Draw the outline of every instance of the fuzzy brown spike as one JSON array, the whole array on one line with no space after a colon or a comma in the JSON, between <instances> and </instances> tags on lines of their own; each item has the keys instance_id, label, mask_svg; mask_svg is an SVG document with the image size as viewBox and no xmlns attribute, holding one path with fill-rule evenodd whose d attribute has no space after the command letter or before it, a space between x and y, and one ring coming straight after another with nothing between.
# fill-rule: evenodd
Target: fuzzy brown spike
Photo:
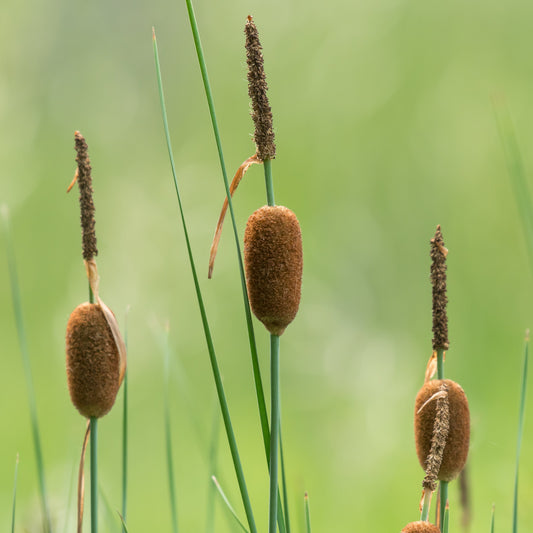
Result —
<instances>
[{"instance_id":1,"label":"fuzzy brown spike","mask_svg":"<svg viewBox=\"0 0 533 533\"><path fill-rule=\"evenodd\" d=\"M67 324L66 341L66 362L68 386L72 402L81 414L87 418L94 417L98 418L106 414L113 406L121 381L121 360L119 348L100 304L85 303L78 306L72 313Z\"/></svg>"},{"instance_id":2,"label":"fuzzy brown spike","mask_svg":"<svg viewBox=\"0 0 533 533\"><path fill-rule=\"evenodd\" d=\"M440 389L441 396L436 399L436 414L434 422L430 451L426 460L426 475L422 484L423 488L431 491L435 491L437 484L438 475L441 465L449 431L449 412L448 389L446 382L442 382Z\"/></svg>"},{"instance_id":3,"label":"fuzzy brown spike","mask_svg":"<svg viewBox=\"0 0 533 533\"><path fill-rule=\"evenodd\" d=\"M469 448L470 426L470 419L468 401L463 390L456 382L449 380L433 380L424 384L417 395L415 405L415 439L417 455L422 468L426 469L434 439L434 432L436 424L438 398L442 396L441 389L444 382L448 389L447 395L449 407L449 428L437 477L440 481L451 481L456 478L463 468L466 462Z\"/></svg>"},{"instance_id":4,"label":"fuzzy brown spike","mask_svg":"<svg viewBox=\"0 0 533 533\"><path fill-rule=\"evenodd\" d=\"M449 349L448 330L448 321L446 308L448 300L447 298L446 275L446 258L448 251L444 246L440 225L436 229L435 236L430 240L431 248L430 254L432 261L430 278L432 283L433 313L433 351Z\"/></svg>"},{"instance_id":5,"label":"fuzzy brown spike","mask_svg":"<svg viewBox=\"0 0 533 533\"><path fill-rule=\"evenodd\" d=\"M402 529L401 533L441 533L439 527L430 523L426 521L418 521L416 522L412 522L408 524Z\"/></svg>"},{"instance_id":6,"label":"fuzzy brown spike","mask_svg":"<svg viewBox=\"0 0 533 533\"><path fill-rule=\"evenodd\" d=\"M303 264L302 245L300 226L294 213L288 208L281 206L264 206L251 215L246 226L244 238L244 261L249 299L252 310L256 316L265 326L271 334L280 335L295 317L299 307Z\"/></svg>"},{"instance_id":7,"label":"fuzzy brown spike","mask_svg":"<svg viewBox=\"0 0 533 533\"><path fill-rule=\"evenodd\" d=\"M276 150L274 140L274 134L272 120L272 113L267 94L268 87L264 69L264 60L258 32L251 16L248 16L245 26L247 63L248 67L248 93L251 99L252 107L252 116L255 126L254 140L256 145L258 158L262 161L274 158Z\"/></svg>"},{"instance_id":8,"label":"fuzzy brown spike","mask_svg":"<svg viewBox=\"0 0 533 533\"><path fill-rule=\"evenodd\" d=\"M80 131L75 131L75 149L77 153L76 161L78 165L76 173L80 194L81 225L82 229L82 240L83 258L88 261L94 258L98 253L96 242L93 194L91 170L90 161L88 155L88 146Z\"/></svg>"}]
</instances>

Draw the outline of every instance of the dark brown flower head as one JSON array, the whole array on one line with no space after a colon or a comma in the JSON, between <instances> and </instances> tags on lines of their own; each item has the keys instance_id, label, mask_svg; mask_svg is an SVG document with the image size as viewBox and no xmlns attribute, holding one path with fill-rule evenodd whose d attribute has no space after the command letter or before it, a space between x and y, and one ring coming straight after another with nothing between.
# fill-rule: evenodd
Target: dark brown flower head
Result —
<instances>
[{"instance_id":1,"label":"dark brown flower head","mask_svg":"<svg viewBox=\"0 0 533 533\"><path fill-rule=\"evenodd\" d=\"M275 158L275 151L274 134L272 120L272 114L267 94L267 86L264 68L264 59L257 29L251 16L249 16L245 25L247 65L248 65L248 92L251 99L252 107L252 116L255 126L254 139L256 146L258 156L262 161Z\"/></svg>"},{"instance_id":2,"label":"dark brown flower head","mask_svg":"<svg viewBox=\"0 0 533 533\"><path fill-rule=\"evenodd\" d=\"M82 238L83 258L86 260L92 260L98 253L96 242L93 193L90 161L88 155L88 146L80 131L75 131L75 149L77 153L76 161L78 166L76 173L80 194L81 225L82 229Z\"/></svg>"},{"instance_id":3,"label":"dark brown flower head","mask_svg":"<svg viewBox=\"0 0 533 533\"><path fill-rule=\"evenodd\" d=\"M444 396L440 393L444 383L447 387L448 413L449 419L447 423L449 427L445 442L437 478L443 481L450 481L456 478L463 468L468 456L470 432L470 419L468 401L462 388L452 380L433 380L426 383L417 394L415 405L415 439L417 455L422 468L427 469L434 441L438 442L440 447L444 435L435 435L435 428L444 428L447 422L436 423L439 409L438 398ZM446 411L441 405L441 414Z\"/></svg>"},{"instance_id":4,"label":"dark brown flower head","mask_svg":"<svg viewBox=\"0 0 533 533\"><path fill-rule=\"evenodd\" d=\"M444 247L444 243L440 227L439 225L433 238L430 242L431 246L430 256L432 260L430 277L432 285L433 315L433 350L447 350L449 347L448 332L448 322L446 306L448 301L447 297L446 274L446 257L448 250Z\"/></svg>"},{"instance_id":5,"label":"dark brown flower head","mask_svg":"<svg viewBox=\"0 0 533 533\"><path fill-rule=\"evenodd\" d=\"M124 370L121 366L121 358L119 348L104 312L99 304L84 303L78 306L72 313L67 324L66 341L66 363L68 386L72 402L81 414L87 418L94 417L98 418L106 414L113 405L120 386Z\"/></svg>"},{"instance_id":6,"label":"dark brown flower head","mask_svg":"<svg viewBox=\"0 0 533 533\"><path fill-rule=\"evenodd\" d=\"M264 206L251 215L246 226L244 240L244 258L249 299L252 310L256 316L265 326L271 334L280 335L295 317L299 307L301 288L303 261L301 233L297 218L291 210L282 206Z\"/></svg>"},{"instance_id":7,"label":"dark brown flower head","mask_svg":"<svg viewBox=\"0 0 533 533\"><path fill-rule=\"evenodd\" d=\"M440 528L426 521L419 521L415 522L412 522L408 524L402 529L401 533L441 533Z\"/></svg>"}]
</instances>

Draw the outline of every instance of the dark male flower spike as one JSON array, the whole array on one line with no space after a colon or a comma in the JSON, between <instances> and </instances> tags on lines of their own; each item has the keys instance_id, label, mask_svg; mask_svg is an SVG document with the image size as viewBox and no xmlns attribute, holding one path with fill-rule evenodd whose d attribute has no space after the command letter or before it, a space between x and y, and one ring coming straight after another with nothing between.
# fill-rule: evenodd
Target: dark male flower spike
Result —
<instances>
[{"instance_id":1,"label":"dark male flower spike","mask_svg":"<svg viewBox=\"0 0 533 533\"><path fill-rule=\"evenodd\" d=\"M431 271L432 294L433 300L433 351L449 349L448 330L448 321L446 308L447 304L446 269L446 258L448 251L444 246L440 225L436 229L435 236L430 240L431 248L430 255L432 260Z\"/></svg>"},{"instance_id":2,"label":"dark male flower spike","mask_svg":"<svg viewBox=\"0 0 533 533\"><path fill-rule=\"evenodd\" d=\"M252 104L252 116L255 126L254 140L256 145L258 158L262 161L274 158L276 150L274 140L274 135L272 121L272 114L267 94L267 86L264 68L264 60L258 32L251 16L248 17L245 27L246 42L245 46L246 50L248 70L248 91Z\"/></svg>"},{"instance_id":3,"label":"dark male flower spike","mask_svg":"<svg viewBox=\"0 0 533 533\"><path fill-rule=\"evenodd\" d=\"M80 201L82 238L83 258L88 261L94 258L98 253L96 242L94 213L95 209L93 201L93 193L90 161L88 155L88 146L80 131L75 131L75 149L77 153L76 161L78 166L76 171L75 180L77 179L80 193Z\"/></svg>"}]
</instances>

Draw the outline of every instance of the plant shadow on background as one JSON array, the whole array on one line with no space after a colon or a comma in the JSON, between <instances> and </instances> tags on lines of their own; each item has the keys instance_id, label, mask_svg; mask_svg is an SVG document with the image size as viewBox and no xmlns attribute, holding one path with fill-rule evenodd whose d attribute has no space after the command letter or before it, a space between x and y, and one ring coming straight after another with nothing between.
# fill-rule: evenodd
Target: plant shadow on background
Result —
<instances>
[{"instance_id":1,"label":"plant shadow on background","mask_svg":"<svg viewBox=\"0 0 533 533\"><path fill-rule=\"evenodd\" d=\"M213 275L214 259L220 241L221 249L230 245L221 239L226 210L232 226L240 285L230 297L242 300L241 320L248 345L247 374L251 371L257 414L241 431L230 410L227 392L237 385L223 378L222 362L215 347L213 319L209 318L210 285L202 283L203 264L197 269L193 241L172 148L156 36L153 30L153 46L164 131L179 210L179 216L194 289L189 295L196 300L219 409L212 422L200 423L196 439L213 481L205 480L205 499L194 509L180 503L189 481L180 474L182 461L187 461L187 451L174 452L183 424L176 423L172 405L171 367L178 364L170 348L171 324L165 334L160 327L156 335L162 340L159 351L165 366L161 423L165 450L138 450L132 455L129 427L135 423L136 411L130 408L125 344L115 316L99 297L99 275L95 263L96 248L90 167L85 139L76 131L77 168L83 235L83 257L89 284L89 302L76 308L67 324L67 364L68 386L72 402L88 423L76 426L81 453L77 485L72 474L70 486L64 499L49 488L47 465L39 400L38 376L33 375L21 293L15 255L17 243L12 234L8 211L4 209L4 229L14 315L22 358L36 467L33 481L26 461L13 457L14 476L10 531L68 531L76 521L78 530L136 531L137 499L132 499L130 473L139 462L149 462L154 455L163 456L166 485L140 487L146 491L158 491L160 501L169 503L153 514L167 513L168 531L189 531L190 515L201 515L194 526L196 531L310 532L313 526L309 500L318 508L321 500L303 487L291 487L291 470L297 450L284 454L291 445L281 407L280 362L298 349L298 342L280 340L299 309L303 267L302 236L295 213L275 202L273 171L276 149L261 46L253 18L249 16L245 25L248 80L255 134L256 153L245 159L229 183L211 88L192 4L187 0L187 7L217 149L225 194L209 262L209 277ZM464 389L444 376L444 360L449 347L448 337L446 264L447 252L439 225L431 244L433 299L433 351L427 365L425 383L415 399L415 443L419 462L425 472L421 500L419 487L409 488L412 502L395 529L407 533L454 532L469 527L470 493L477 485L463 477L453 498L448 492L448 484L463 472L469 451L470 415ZM493 105L531 262L533 267L533 206L522 159L507 106L498 99ZM263 165L267 204L253 212L247 222L242 243L232 197L244 176L254 165ZM520 455L525 416L529 334L526 338L519 409L511 527L496 522L498 504L490 515L491 500L477 514L486 513L486 530L517 532L520 514L518 483ZM123 382L122 411L112 421L121 427L119 460L100 468L105 480L99 481L97 448L107 451L109 434L99 438L97 420L110 411ZM29 506L17 506L17 493L23 480L39 497L39 519L27 517ZM84 518L84 450L90 453L90 514ZM359 530L356 513L350 525L337 524L335 515L320 521L331 531ZM242 457L238 442L243 433L255 433L254 463L246 458L252 447L248 437ZM270 338L263 346L263 334L256 343L252 314L264 325ZM269 352L269 392L264 391L262 353ZM218 439L222 424L229 453L221 460ZM262 469L263 489L246 484ZM360 408L373 418L373 401ZM212 396L196 400L211 405ZM182 303L176 288L175 305ZM139 388L132 393L138 397L144 394ZM305 371L292 379L305 379ZM314 467L307 463L303 475ZM303 440L314 438L311 430ZM255 465L263 454L262 467ZM28 472L21 481L20 469ZM430 517L431 503L436 508ZM318 425L312 431L323 432ZM211 427L207 437L205 425Z\"/></svg>"}]
</instances>

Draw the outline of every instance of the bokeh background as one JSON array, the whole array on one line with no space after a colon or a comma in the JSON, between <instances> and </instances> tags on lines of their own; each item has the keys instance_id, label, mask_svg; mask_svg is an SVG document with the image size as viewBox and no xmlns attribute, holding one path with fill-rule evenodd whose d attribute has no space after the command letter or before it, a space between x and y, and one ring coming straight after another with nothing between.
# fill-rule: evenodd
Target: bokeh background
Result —
<instances>
[{"instance_id":1,"label":"bokeh background","mask_svg":"<svg viewBox=\"0 0 533 533\"><path fill-rule=\"evenodd\" d=\"M329 3L297 0L195 2L229 173L254 152L246 79L243 26L247 15L253 14L262 37L278 151L273 168L277 201L298 213L304 237L305 268L301 311L282 339L283 434L294 531L303 531L303 493L309 491L314 531L397 531L417 517L423 473L413 452L412 409L431 350L431 295L429 281L429 240L440 223L448 249L450 340L445 374L463 385L471 404L472 432L470 460L472 531L488 531L493 502L499 531L510 530L520 378L525 330L533 324L532 277L525 241L494 120L491 95L504 95L512 111L527 171L533 169L533 64L531 60L533 4L521 1L333 0ZM177 168L195 256L201 273L206 272L210 242L225 193L184 2L96 2L3 0L0 25L0 204L9 206L36 394L48 488L56 531L75 530L75 479L85 422L69 402L64 365L64 329L71 310L88 297L81 252L77 193L64 194L74 172L73 132L78 129L87 137L93 167L102 297L125 326L128 307L130 411L129 531L170 531L163 419L163 332L167 323L172 356L169 373L180 531L204 531L211 471L209 456L213 423L218 419L213 382L186 255L164 140L153 61L151 27L156 26ZM268 482L254 394L233 237L228 223L224 230L213 280L201 282L259 529L266 531ZM12 308L3 233L0 256L0 530L9 528L15 458L20 453L16 531L41 532L37 481L24 376ZM112 510L119 509L122 394L113 411L100 422L100 485L111 511L101 502L101 531L120 531ZM520 478L520 527L526 531L533 523L533 423L526 419ZM261 167L251 168L234 199L241 234L249 214L266 202ZM220 430L216 473L238 513L242 512L225 436ZM265 384L268 388L268 334L256 323ZM461 531L457 484L450 486L451 530ZM216 532L238 531L217 499Z\"/></svg>"}]
</instances>

